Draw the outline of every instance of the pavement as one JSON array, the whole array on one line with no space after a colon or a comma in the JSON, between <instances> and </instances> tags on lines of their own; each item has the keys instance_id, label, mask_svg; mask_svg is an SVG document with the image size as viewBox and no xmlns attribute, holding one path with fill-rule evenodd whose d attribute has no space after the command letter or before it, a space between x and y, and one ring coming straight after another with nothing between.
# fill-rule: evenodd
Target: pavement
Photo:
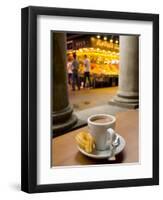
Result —
<instances>
[{"instance_id":1,"label":"pavement","mask_svg":"<svg viewBox=\"0 0 163 200\"><path fill-rule=\"evenodd\" d=\"M70 102L73 106L75 112L83 110L90 108L92 108L103 105L108 104L108 101L112 99L115 95L117 92L118 87L108 87L110 88L105 88L91 89L85 88L87 89L81 89L80 91L76 90L77 91L72 91L70 87L69 90L69 98Z\"/></svg>"},{"instance_id":2,"label":"pavement","mask_svg":"<svg viewBox=\"0 0 163 200\"><path fill-rule=\"evenodd\" d=\"M107 104L105 105L99 106L92 108L86 109L81 111L75 112L75 113L78 118L79 119L83 121L87 121L88 117L95 114L107 114L114 115L119 112L127 111L128 109L116 106L112 106L112 105Z\"/></svg>"},{"instance_id":3,"label":"pavement","mask_svg":"<svg viewBox=\"0 0 163 200\"><path fill-rule=\"evenodd\" d=\"M118 112L121 112L129 110L127 108L123 108L115 105L109 105L108 102L116 95L118 87L111 87L107 88L89 89L82 89L79 91L71 91L69 87L69 99L74 108L74 114L83 122L87 122L87 120L90 115L97 114L109 114L114 115Z\"/></svg>"}]
</instances>

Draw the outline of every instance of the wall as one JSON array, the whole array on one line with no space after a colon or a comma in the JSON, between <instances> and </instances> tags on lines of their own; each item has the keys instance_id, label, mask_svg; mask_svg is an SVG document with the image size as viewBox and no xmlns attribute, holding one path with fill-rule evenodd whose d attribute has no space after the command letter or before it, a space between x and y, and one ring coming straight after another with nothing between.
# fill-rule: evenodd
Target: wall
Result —
<instances>
[{"instance_id":1,"label":"wall","mask_svg":"<svg viewBox=\"0 0 163 200\"><path fill-rule=\"evenodd\" d=\"M140 0L133 1L129 0L119 0L115 1L101 0L85 1L65 0L48 0L44 1L40 0L30 0L26 1L16 0L18 1L10 0L1 1L0 14L1 25L0 38L0 67L1 71L0 76L0 90L1 94L0 99L0 125L1 129L0 134L0 196L1 200L5 198L12 199L48 199L72 199L100 199L103 194L105 199L118 199L123 198L127 200L132 198L134 200L140 198L160 199L161 194L163 194L162 173L161 174L160 186L150 187L128 188L112 189L98 190L54 193L29 195L19 191L20 189L20 118L20 97L21 82L20 59L20 46L21 42L20 31L20 8L30 5L46 6L61 7L78 8L114 10L117 11L145 12L152 13L161 13L161 0L150 1ZM163 28L160 22L160 36ZM162 168L163 163L163 159L159 162L161 163L160 168ZM161 96L160 103L163 99L162 93ZM163 151L163 147L160 147L161 152ZM162 20L162 14L160 17L160 21ZM163 85L163 79L160 84ZM162 135L159 140L162 141ZM161 126L161 130L163 130L163 126ZM160 110L163 108L160 105ZM162 117L162 112L159 116ZM162 68L161 70L160 69L162 75Z\"/></svg>"}]
</instances>

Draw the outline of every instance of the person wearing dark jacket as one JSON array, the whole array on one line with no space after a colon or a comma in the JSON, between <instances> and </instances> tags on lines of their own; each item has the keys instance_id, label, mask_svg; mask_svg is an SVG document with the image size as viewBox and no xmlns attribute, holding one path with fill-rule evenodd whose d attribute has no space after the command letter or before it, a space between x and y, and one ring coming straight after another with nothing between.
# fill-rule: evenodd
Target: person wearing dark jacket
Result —
<instances>
[{"instance_id":1,"label":"person wearing dark jacket","mask_svg":"<svg viewBox=\"0 0 163 200\"><path fill-rule=\"evenodd\" d=\"M78 62L76 54L74 52L73 56L72 67L72 90L75 91L75 86L79 87L78 88L78 90L80 90L80 86L79 75L78 71L79 69L79 62Z\"/></svg>"}]
</instances>

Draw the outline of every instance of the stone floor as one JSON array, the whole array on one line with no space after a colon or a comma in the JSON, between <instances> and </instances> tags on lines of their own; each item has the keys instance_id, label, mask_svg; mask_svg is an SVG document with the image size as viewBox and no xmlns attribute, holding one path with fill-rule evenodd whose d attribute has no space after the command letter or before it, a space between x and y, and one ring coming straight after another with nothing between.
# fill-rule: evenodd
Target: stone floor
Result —
<instances>
[{"instance_id":1,"label":"stone floor","mask_svg":"<svg viewBox=\"0 0 163 200\"><path fill-rule=\"evenodd\" d=\"M86 123L89 116L95 114L109 114L114 115L118 112L120 112L128 110L127 108L123 108L118 106L108 104L109 100L111 100L115 95L117 91L118 87L111 87L109 88L88 89L84 89L73 91L69 88L69 94L70 102L73 106L75 115L78 117L79 121L78 123Z\"/></svg>"},{"instance_id":2,"label":"stone floor","mask_svg":"<svg viewBox=\"0 0 163 200\"><path fill-rule=\"evenodd\" d=\"M76 112L87 109L92 108L103 105L107 105L109 100L111 100L114 95L116 94L118 87L110 87L108 88L89 89L80 89L82 90L78 91L79 90L73 91L69 88L69 96L70 102L73 106L74 107L74 111Z\"/></svg>"},{"instance_id":3,"label":"stone floor","mask_svg":"<svg viewBox=\"0 0 163 200\"><path fill-rule=\"evenodd\" d=\"M90 108L80 111L75 112L75 113L78 118L79 119L83 121L87 121L88 117L95 114L109 114L114 115L119 112L127 111L128 109L116 106L111 106L113 105L105 104L107 105L103 105L92 108Z\"/></svg>"}]
</instances>

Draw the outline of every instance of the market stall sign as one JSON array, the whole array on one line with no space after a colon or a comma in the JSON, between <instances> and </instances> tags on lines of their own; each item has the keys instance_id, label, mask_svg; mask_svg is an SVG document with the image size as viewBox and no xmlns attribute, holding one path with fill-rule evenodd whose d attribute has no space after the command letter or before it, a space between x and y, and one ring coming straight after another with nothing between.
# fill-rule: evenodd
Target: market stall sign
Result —
<instances>
[{"instance_id":1,"label":"market stall sign","mask_svg":"<svg viewBox=\"0 0 163 200\"><path fill-rule=\"evenodd\" d=\"M100 39L97 39L93 37L91 39L91 46L95 48L98 48L108 50L113 50L117 52L119 51L119 45L113 42L108 41L104 41Z\"/></svg>"}]
</instances>

